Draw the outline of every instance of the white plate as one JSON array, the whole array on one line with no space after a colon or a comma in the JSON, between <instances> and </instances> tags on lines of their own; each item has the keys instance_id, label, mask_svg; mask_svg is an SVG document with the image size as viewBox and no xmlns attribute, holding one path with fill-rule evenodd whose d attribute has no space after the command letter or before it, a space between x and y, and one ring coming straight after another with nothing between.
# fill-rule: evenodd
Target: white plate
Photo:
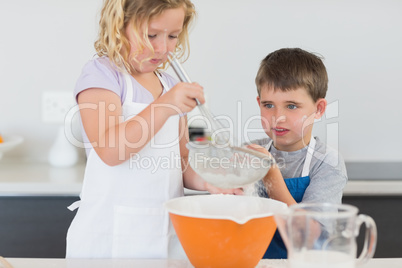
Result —
<instances>
[{"instance_id":1,"label":"white plate","mask_svg":"<svg viewBox=\"0 0 402 268\"><path fill-rule=\"evenodd\" d=\"M12 149L24 141L23 137L19 136L2 136L4 142L0 143L0 160L4 152L6 152Z\"/></svg>"}]
</instances>

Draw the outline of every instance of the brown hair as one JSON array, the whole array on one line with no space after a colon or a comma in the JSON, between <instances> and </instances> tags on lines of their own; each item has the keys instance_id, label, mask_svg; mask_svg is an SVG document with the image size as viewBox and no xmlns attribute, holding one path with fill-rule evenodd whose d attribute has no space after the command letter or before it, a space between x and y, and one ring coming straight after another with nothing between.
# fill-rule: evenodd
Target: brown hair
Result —
<instances>
[{"instance_id":1,"label":"brown hair","mask_svg":"<svg viewBox=\"0 0 402 268\"><path fill-rule=\"evenodd\" d=\"M262 86L267 86L276 90L286 91L293 90L301 87L306 89L314 102L321 98L325 98L328 87L328 78L326 69L320 57L316 55L298 48L283 48L269 54L262 60L255 81L257 87L258 95L260 96Z\"/></svg>"},{"instance_id":2,"label":"brown hair","mask_svg":"<svg viewBox=\"0 0 402 268\"><path fill-rule=\"evenodd\" d=\"M152 18L159 15L165 10L183 7L185 12L185 16L183 25L183 29L179 36L175 52L177 58L188 57L189 51L188 29L196 14L194 6L190 0L105 0L101 13L99 24L99 31L98 38L94 45L98 56L107 56L120 70L124 70L124 66L128 70L130 70L130 58L134 59L136 55L141 54L144 48L146 47L153 51L153 47L149 41L147 31L140 37L141 27L145 25L146 30L148 25ZM138 44L138 52L130 55L130 45L124 29L131 23L133 26Z\"/></svg>"}]
</instances>

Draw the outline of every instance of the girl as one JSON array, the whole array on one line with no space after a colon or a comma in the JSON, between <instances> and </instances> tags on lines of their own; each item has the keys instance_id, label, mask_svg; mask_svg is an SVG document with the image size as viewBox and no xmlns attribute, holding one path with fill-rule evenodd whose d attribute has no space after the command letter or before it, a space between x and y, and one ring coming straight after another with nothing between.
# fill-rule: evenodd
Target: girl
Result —
<instances>
[{"instance_id":1,"label":"girl","mask_svg":"<svg viewBox=\"0 0 402 268\"><path fill-rule=\"evenodd\" d=\"M163 203L171 198L183 196L183 185L189 189L206 190L214 193L220 191L207 184L188 167L188 152L185 146L188 139L187 120L185 114L196 106L195 98L204 103L203 88L195 83L178 83L170 76L157 70L160 65L164 67L169 51L183 57L188 46L188 28L195 15L194 5L188 0L106 0L101 13L99 36L94 45L99 57L89 62L84 68L75 88L75 94L80 110L84 140L90 145L87 149L87 164L78 211L68 231L67 238L67 257L74 258L165 258L173 256L177 257L181 250ZM224 193L238 193L239 190L229 190Z\"/></svg>"}]
</instances>

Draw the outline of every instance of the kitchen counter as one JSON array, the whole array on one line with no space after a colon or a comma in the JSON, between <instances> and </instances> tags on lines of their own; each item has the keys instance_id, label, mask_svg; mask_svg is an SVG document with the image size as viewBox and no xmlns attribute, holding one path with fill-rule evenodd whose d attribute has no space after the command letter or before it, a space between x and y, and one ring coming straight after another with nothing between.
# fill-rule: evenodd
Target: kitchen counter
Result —
<instances>
[{"instance_id":1,"label":"kitchen counter","mask_svg":"<svg viewBox=\"0 0 402 268\"><path fill-rule=\"evenodd\" d=\"M0 162L0 196L37 195L77 196L80 193L86 164L80 164L73 167L65 168L59 168L53 167L46 163L24 162L18 161L11 159L2 159ZM402 165L398 164L379 165L371 164L351 163L347 165L350 179L344 190L344 196L358 195L375 196L385 195L388 196L402 195L402 179L393 174L398 174L398 172L394 172L389 176L385 171L390 169L398 171ZM205 192L192 191L186 189L186 194L196 194ZM371 169L367 170L368 165ZM387 165L388 169L383 168ZM366 170L361 173L360 170ZM402 176L402 172L398 175Z\"/></svg>"},{"instance_id":2,"label":"kitchen counter","mask_svg":"<svg viewBox=\"0 0 402 268\"><path fill-rule=\"evenodd\" d=\"M83 177L85 168L85 164L80 164L72 167L62 168L53 167L46 163L27 162L3 159L0 162L0 196L39 195L52 195L77 196L81 190Z\"/></svg>"},{"instance_id":3,"label":"kitchen counter","mask_svg":"<svg viewBox=\"0 0 402 268\"><path fill-rule=\"evenodd\" d=\"M123 260L106 259L102 260L94 259L91 260L87 259L34 259L12 258L5 258L12 266L12 268L57 268L61 267L76 268L80 268L82 267L89 268L129 267L165 268L189 268L193 267L188 260L134 260L129 259ZM388 259L373 259L364 265L358 267L367 268L376 268L380 267L393 268L398 268L402 267L402 258L390 258ZM287 267L287 260L264 260L266 259L260 261L257 267L262 268L283 268Z\"/></svg>"}]
</instances>

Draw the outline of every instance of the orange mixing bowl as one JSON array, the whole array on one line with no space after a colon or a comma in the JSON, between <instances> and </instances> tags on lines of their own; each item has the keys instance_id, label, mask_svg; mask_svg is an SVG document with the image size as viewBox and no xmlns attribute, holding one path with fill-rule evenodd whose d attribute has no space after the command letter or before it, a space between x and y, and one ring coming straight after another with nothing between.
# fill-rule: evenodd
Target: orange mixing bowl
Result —
<instances>
[{"instance_id":1,"label":"orange mixing bowl","mask_svg":"<svg viewBox=\"0 0 402 268\"><path fill-rule=\"evenodd\" d=\"M178 237L190 262L197 268L210 267L222 268L226 267L235 268L255 267L263 256L271 241L276 229L276 224L273 215L287 208L284 203L270 199L248 196L220 195L197 195L172 199L165 204Z\"/></svg>"}]
</instances>

